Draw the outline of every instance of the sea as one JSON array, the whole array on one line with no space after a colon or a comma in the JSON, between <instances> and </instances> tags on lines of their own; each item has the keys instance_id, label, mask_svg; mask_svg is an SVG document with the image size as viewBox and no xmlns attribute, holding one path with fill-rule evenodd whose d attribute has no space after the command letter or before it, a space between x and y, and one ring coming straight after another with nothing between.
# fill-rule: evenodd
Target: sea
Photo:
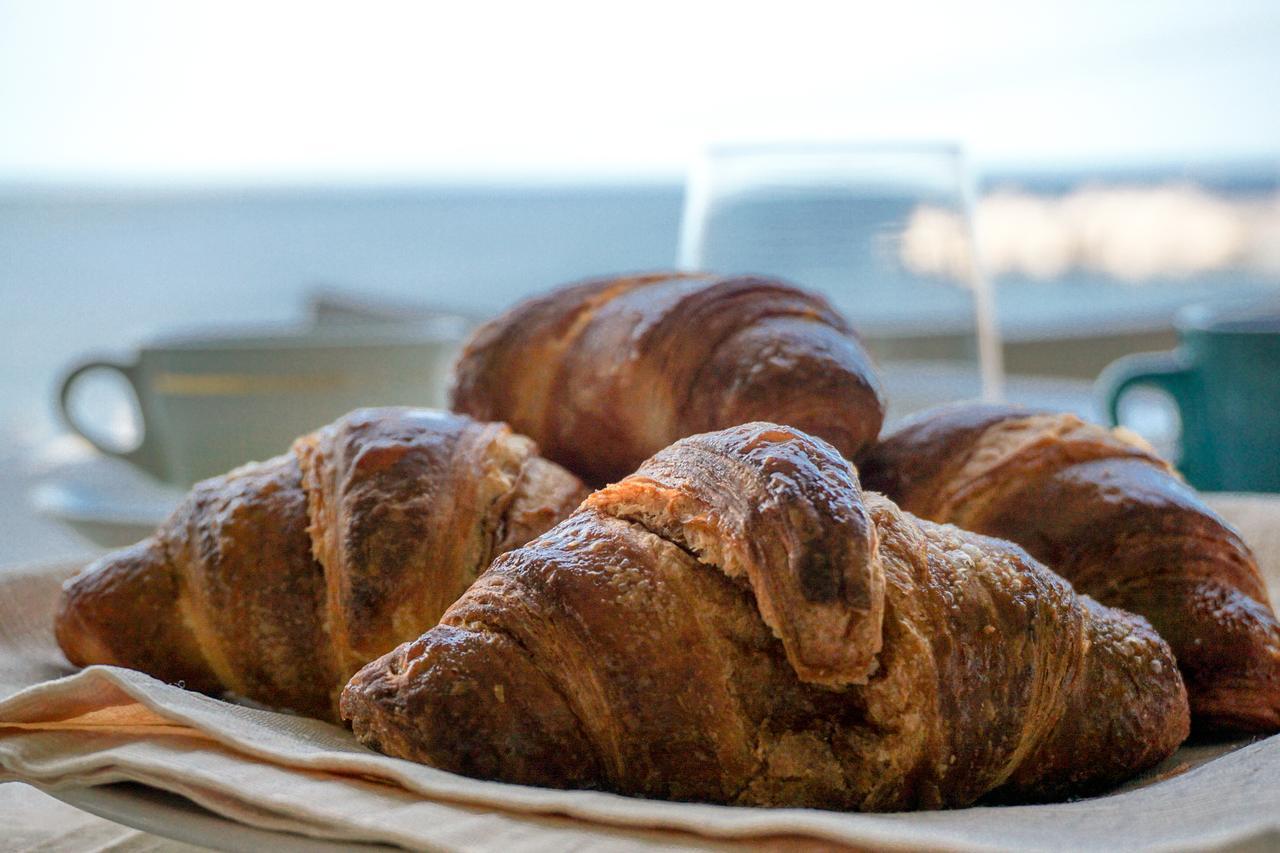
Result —
<instances>
[{"instance_id":1,"label":"sea","mask_svg":"<svg viewBox=\"0 0 1280 853\"><path fill-rule=\"evenodd\" d=\"M42 186L0 186L0 432L46 433L57 430L52 397L60 375L77 360L103 354L124 358L149 339L186 330L305 322L309 296L321 290L488 315L533 292L590 275L671 267L676 261L684 197L679 182L616 183L204 188L200 189ZM1053 281L997 280L996 310L1007 334L1014 336L1142 317L1145 323L1167 324L1176 306L1201 297L1276 288L1275 282L1229 271L1141 287L1120 287L1093 274L1072 274ZM1014 186L1041 193L1066 193L1086 180L1139 183L1171 180L1169 170L1102 173L1010 172L985 178L987 189ZM1224 193L1263 195L1277 190L1272 164L1202 171L1195 180ZM738 217L752 269L768 264L793 239L749 218ZM930 293L904 284L889 289L894 305L929 309ZM857 322L861 303L835 280L819 284ZM815 204L795 228L804 233L830 225L830 218ZM851 281L876 274L852 256L844 267Z\"/></svg>"}]
</instances>

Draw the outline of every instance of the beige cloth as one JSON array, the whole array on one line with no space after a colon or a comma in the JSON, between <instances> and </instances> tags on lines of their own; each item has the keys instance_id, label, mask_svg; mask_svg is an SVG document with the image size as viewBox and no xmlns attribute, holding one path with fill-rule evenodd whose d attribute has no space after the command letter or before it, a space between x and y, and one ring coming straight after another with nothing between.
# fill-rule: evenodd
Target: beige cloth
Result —
<instances>
[{"instance_id":1,"label":"beige cloth","mask_svg":"<svg viewBox=\"0 0 1280 853\"><path fill-rule=\"evenodd\" d=\"M737 808L638 800L596 792L566 792L477 781L379 755L359 746L347 731L324 723L221 702L122 668L94 667L75 673L62 657L49 630L59 582L76 567L54 565L9 571L0 576L0 697L0 768L0 780L21 780L46 789L135 781L179 794L219 814L251 825L333 839L387 842L413 848L559 850L583 846L720 848L747 841L801 849L833 843L881 848L1016 849L1100 848L1166 849L1280 842L1280 736L1256 742L1187 746L1153 773L1108 796L1064 804L885 815ZM1272 498L1223 497L1217 504L1255 546L1274 590L1280 587L1280 501Z\"/></svg>"}]
</instances>

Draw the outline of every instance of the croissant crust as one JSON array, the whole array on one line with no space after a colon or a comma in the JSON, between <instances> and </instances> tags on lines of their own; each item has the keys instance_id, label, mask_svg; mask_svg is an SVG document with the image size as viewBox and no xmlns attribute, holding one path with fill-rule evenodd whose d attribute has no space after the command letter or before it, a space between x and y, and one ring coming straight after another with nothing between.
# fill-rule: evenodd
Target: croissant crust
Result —
<instances>
[{"instance_id":1,"label":"croissant crust","mask_svg":"<svg viewBox=\"0 0 1280 853\"><path fill-rule=\"evenodd\" d=\"M1280 630L1253 555L1235 530L1212 511L1166 462L1134 435L1084 422L1072 415L1002 406L968 404L923 413L869 451L860 466L865 482L916 514L1015 541L1083 591L1107 604L1145 615L1172 647L1184 675L1197 728L1215 731L1273 732L1280 729Z\"/></svg>"},{"instance_id":2,"label":"croissant crust","mask_svg":"<svg viewBox=\"0 0 1280 853\"><path fill-rule=\"evenodd\" d=\"M880 495L861 491L854 471L832 446L789 427L755 423L681 440L643 464L635 474L590 496L574 514L539 538L503 556L425 634L364 667L344 690L341 708L360 740L389 754L477 777L553 787L598 788L633 795L738 804L893 810L967 805L982 797L1027 802L1101 790L1168 756L1187 734L1186 695L1169 649L1144 620L1083 598L1015 545L914 518Z\"/></svg>"},{"instance_id":3,"label":"croissant crust","mask_svg":"<svg viewBox=\"0 0 1280 853\"><path fill-rule=\"evenodd\" d=\"M497 554L524 543L567 515L585 493L578 479L537 455L534 443L502 426L435 411L391 408L359 410L297 441L290 453L198 484L167 522L149 539L100 559L65 585L55 626L58 641L71 663L124 665L208 693L230 692L270 706L337 720L337 693L360 666L429 628Z\"/></svg>"},{"instance_id":4,"label":"croissant crust","mask_svg":"<svg viewBox=\"0 0 1280 853\"><path fill-rule=\"evenodd\" d=\"M823 298L774 279L750 276L725 277L699 273L659 273L581 282L526 301L479 329L468 343L455 368L452 408L483 420L502 420L536 440L546 455L596 485L626 476L649 456L682 436L764 418L785 422L827 439L849 458L875 440L883 420L884 402L879 377L855 333Z\"/></svg>"}]
</instances>

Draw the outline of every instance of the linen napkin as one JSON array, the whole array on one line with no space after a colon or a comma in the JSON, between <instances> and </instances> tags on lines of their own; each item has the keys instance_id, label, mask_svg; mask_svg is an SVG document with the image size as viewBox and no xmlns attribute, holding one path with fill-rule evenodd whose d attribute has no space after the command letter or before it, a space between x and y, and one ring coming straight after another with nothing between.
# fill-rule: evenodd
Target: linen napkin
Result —
<instances>
[{"instance_id":1,"label":"linen napkin","mask_svg":"<svg viewBox=\"0 0 1280 853\"><path fill-rule=\"evenodd\" d=\"M1107 796L1054 805L973 808L929 813L860 814L798 809L754 809L643 800L596 792L551 790L474 780L373 753L338 726L211 699L129 670L95 666L76 673L64 660L52 637L52 616L60 582L79 567L55 564L0 571L0 698L0 781L19 780L47 789L132 781L176 793L222 816L254 826L331 839L389 843L417 849L486 847L538 851L582 847L627 849L682 846L712 850L748 842L798 850L831 844L892 849L1037 850L1072 848L1179 849L1245 842L1280 842L1280 739L1189 745L1144 777ZM1280 498L1220 496L1213 501L1255 547L1272 590L1280 589Z\"/></svg>"}]
</instances>

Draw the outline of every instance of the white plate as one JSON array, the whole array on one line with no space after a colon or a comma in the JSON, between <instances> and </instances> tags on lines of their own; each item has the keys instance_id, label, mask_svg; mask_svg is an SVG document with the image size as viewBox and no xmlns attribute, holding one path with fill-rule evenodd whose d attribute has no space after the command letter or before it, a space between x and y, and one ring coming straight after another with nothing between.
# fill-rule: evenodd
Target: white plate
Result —
<instances>
[{"instance_id":1,"label":"white plate","mask_svg":"<svg viewBox=\"0 0 1280 853\"><path fill-rule=\"evenodd\" d=\"M371 851L397 849L389 846L340 841L329 841L290 833L259 829L221 817L175 794L132 783L46 791L52 796L82 810L126 826L169 839L223 851L279 851L283 853L330 853L334 851ZM1245 739L1240 741L1185 745L1156 768L1120 787L1107 796L1142 787L1170 772L1184 773L1253 742ZM1249 850L1269 849L1267 840L1237 839L1230 849ZM717 844L715 840L708 838L694 845L700 850ZM626 829L612 828L608 832L614 841ZM725 846L737 846L733 840L724 838ZM672 842L670 850L683 849L682 845ZM608 842L602 837L601 847Z\"/></svg>"},{"instance_id":2,"label":"white plate","mask_svg":"<svg viewBox=\"0 0 1280 853\"><path fill-rule=\"evenodd\" d=\"M338 851L385 850L393 848L350 842L332 842L289 833L269 831L229 821L177 795L133 783L119 783L108 785L45 791L51 796L94 815L165 838L224 851L269 850L284 853L334 853Z\"/></svg>"}]
</instances>

